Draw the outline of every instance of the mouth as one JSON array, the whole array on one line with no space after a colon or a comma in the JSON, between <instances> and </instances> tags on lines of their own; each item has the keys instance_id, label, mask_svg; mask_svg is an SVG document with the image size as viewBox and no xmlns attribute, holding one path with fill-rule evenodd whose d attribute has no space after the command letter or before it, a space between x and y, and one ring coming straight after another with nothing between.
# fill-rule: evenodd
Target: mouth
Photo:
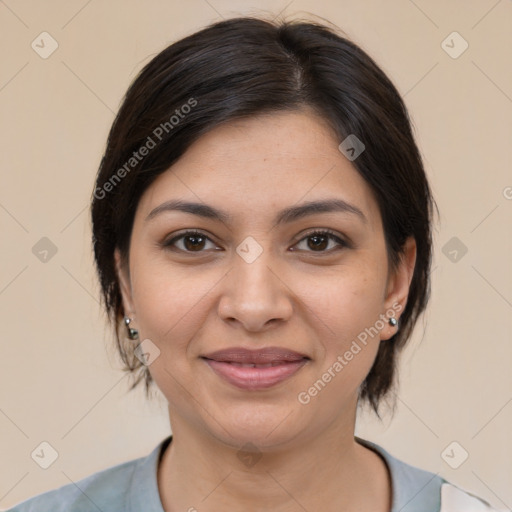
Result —
<instances>
[{"instance_id":1,"label":"mouth","mask_svg":"<svg viewBox=\"0 0 512 512\"><path fill-rule=\"evenodd\" d=\"M250 350L242 348L233 348L215 352L201 357L214 373L230 384L245 390L253 390L268 389L293 376L306 364L311 360L308 356L289 350L273 347L256 350Z\"/></svg>"}]
</instances>

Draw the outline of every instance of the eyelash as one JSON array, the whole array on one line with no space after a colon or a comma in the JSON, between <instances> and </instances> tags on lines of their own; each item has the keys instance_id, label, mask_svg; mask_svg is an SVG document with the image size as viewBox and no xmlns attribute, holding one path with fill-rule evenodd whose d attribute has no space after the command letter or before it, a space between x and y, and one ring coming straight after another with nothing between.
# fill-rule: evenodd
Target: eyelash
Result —
<instances>
[{"instance_id":1,"label":"eyelash","mask_svg":"<svg viewBox=\"0 0 512 512\"><path fill-rule=\"evenodd\" d=\"M348 248L349 244L343 240L333 231L326 229L324 230L315 230L305 234L297 243L297 244L305 240L314 236L326 236L329 240L333 240L342 248ZM173 245L178 241L188 236L202 237L211 242L214 243L207 235L200 231L190 230L173 237L171 240L163 242L162 247L173 250ZM315 254L330 254L335 250L331 249L330 250L314 251L305 251ZM189 254L200 253L205 252L205 250L195 251L190 251L178 248L177 250Z\"/></svg>"}]
</instances>

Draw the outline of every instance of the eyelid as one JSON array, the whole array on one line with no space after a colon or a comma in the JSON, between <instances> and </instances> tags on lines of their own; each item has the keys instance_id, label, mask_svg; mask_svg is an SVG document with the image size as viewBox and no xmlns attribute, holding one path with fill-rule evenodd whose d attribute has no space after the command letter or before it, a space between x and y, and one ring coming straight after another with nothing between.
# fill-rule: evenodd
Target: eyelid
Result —
<instances>
[{"instance_id":1,"label":"eyelid","mask_svg":"<svg viewBox=\"0 0 512 512\"><path fill-rule=\"evenodd\" d=\"M315 235L327 236L330 240L334 240L338 246L339 249L345 248L349 248L353 245L345 237L330 229L326 228L311 228L297 236L292 247L303 241L309 237ZM198 229L189 229L174 234L170 239L166 239L160 244L164 248L171 248L175 249L179 252L187 254L200 254L206 252L206 250L196 251L186 251L175 247L175 243L187 236L199 236L204 238L214 244L217 245L210 235L203 231ZM326 251L304 251L314 254L330 254L337 249L331 249Z\"/></svg>"},{"instance_id":2,"label":"eyelid","mask_svg":"<svg viewBox=\"0 0 512 512\"><path fill-rule=\"evenodd\" d=\"M213 237L206 232L202 230L196 229L186 229L182 231L175 233L170 237L164 238L160 245L164 248L174 247L175 243L180 240L187 236L198 236L202 237L216 245L218 245L213 239ZM188 253L192 253L195 251L185 251L178 249L181 252ZM205 251L197 251L200 253Z\"/></svg>"},{"instance_id":3,"label":"eyelid","mask_svg":"<svg viewBox=\"0 0 512 512\"><path fill-rule=\"evenodd\" d=\"M345 237L330 229L326 228L313 228L304 232L297 236L297 241L293 244L296 245L301 242L305 239L314 235L318 235L325 236L331 240L333 240L338 244L338 248L348 248L352 247L351 242ZM329 254L333 253L336 249L332 249L324 251L305 251L313 254Z\"/></svg>"}]
</instances>

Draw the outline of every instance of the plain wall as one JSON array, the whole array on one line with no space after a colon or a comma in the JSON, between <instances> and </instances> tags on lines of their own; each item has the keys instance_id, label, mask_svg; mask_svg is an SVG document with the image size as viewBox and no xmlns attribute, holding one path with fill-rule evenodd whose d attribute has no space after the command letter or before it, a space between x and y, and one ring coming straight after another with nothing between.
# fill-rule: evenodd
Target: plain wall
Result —
<instances>
[{"instance_id":1,"label":"plain wall","mask_svg":"<svg viewBox=\"0 0 512 512\"><path fill-rule=\"evenodd\" d=\"M387 414L381 423L366 413L358 419L357 435L376 441L400 459L437 473L502 508L512 507L512 172L512 1L301 0L261 1L206 0L174 1L10 1L0 2L0 91L1 149L0 227L1 231L0 300L1 355L0 362L0 507L7 508L27 497L77 480L106 467L147 454L170 432L165 399L147 402L141 389L130 393L114 351L114 342L99 305L99 288L93 271L88 205L107 134L125 90L145 63L168 44L217 20L241 14L280 13L288 18L322 16L340 27L386 71L406 100L442 219L436 228L431 304L401 362L401 381L394 418ZM45 440L58 451L58 459L45 471L29 455ZM440 455L455 440L470 454L458 469L452 469ZM44 60L30 45L45 30L58 42L58 49ZM455 59L441 44L455 30L470 46ZM58 251L44 263L33 253L47 249L46 236ZM462 40L452 36L446 40L452 54L462 47Z\"/></svg>"}]
</instances>

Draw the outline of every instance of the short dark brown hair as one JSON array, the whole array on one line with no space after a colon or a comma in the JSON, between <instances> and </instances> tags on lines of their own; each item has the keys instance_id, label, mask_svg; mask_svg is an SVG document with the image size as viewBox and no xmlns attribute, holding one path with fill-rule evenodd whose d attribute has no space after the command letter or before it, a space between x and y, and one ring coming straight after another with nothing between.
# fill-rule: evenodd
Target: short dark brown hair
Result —
<instances>
[{"instance_id":1,"label":"short dark brown hair","mask_svg":"<svg viewBox=\"0 0 512 512\"><path fill-rule=\"evenodd\" d=\"M130 86L111 128L96 180L91 206L94 254L106 310L115 327L117 344L125 369L136 376L131 390L144 378L148 395L152 378L147 368L135 357L132 344L128 344L120 331L123 309L113 252L119 247L123 260L127 263L134 216L140 197L157 176L169 169L195 140L222 123L263 113L311 109L328 122L341 141L353 133L365 144L365 151L352 163L374 193L381 213L390 270L395 270L403 253L404 243L409 236L414 237L417 247L416 263L406 306L401 315L398 332L386 342L381 343L374 363L360 390L361 399L366 400L377 413L379 402L391 389L395 380L397 355L410 337L419 316L425 309L430 295L430 273L432 242L431 224L434 202L418 149L415 143L407 110L399 93L387 76L361 48L326 25L314 22L294 21L272 22L255 18L234 18L214 24L168 46L144 67Z\"/></svg>"}]
</instances>

